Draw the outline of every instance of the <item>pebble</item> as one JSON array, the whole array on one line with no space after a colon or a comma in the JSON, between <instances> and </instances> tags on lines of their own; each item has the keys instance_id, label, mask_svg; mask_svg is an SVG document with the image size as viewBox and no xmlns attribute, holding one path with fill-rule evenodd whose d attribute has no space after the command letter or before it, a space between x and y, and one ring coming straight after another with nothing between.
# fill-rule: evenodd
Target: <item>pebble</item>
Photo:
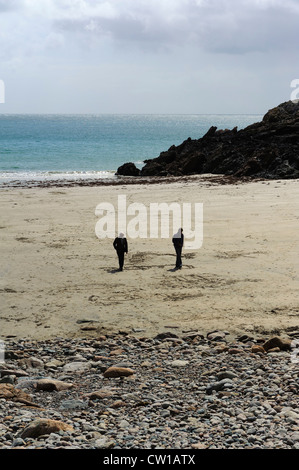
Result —
<instances>
[{"instance_id":1,"label":"pebble","mask_svg":"<svg viewBox=\"0 0 299 470\"><path fill-rule=\"evenodd\" d=\"M0 395L0 449L16 448L43 449L65 448L70 449L242 449L264 448L299 449L298 364L293 362L288 340L242 336L231 340L229 333L216 331L205 336L195 332L181 336L166 332L153 338L135 336L138 332L113 333L92 338L57 339L42 341L8 339L5 345L9 353L0 367L0 382L3 391ZM260 345L266 345L262 355Z\"/></svg>"}]
</instances>

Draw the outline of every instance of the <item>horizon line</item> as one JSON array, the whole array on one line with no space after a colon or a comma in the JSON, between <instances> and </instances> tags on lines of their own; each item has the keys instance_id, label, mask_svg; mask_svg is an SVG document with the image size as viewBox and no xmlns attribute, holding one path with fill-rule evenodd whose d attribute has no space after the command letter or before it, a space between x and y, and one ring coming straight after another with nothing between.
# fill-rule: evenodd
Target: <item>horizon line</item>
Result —
<instances>
[{"instance_id":1,"label":"horizon line","mask_svg":"<svg viewBox=\"0 0 299 470\"><path fill-rule=\"evenodd\" d=\"M251 116L249 115L258 116L264 113L178 113L180 112L174 113L91 113L65 113L59 112L55 113L27 112L0 113L0 116L62 116L122 116L208 116L236 116L234 115Z\"/></svg>"}]
</instances>

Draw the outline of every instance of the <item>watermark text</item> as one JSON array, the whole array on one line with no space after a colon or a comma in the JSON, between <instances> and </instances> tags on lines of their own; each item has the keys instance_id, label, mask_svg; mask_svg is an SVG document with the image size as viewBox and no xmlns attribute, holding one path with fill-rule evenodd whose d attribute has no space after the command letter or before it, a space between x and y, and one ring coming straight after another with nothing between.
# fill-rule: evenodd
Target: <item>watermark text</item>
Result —
<instances>
[{"instance_id":1,"label":"watermark text","mask_svg":"<svg viewBox=\"0 0 299 470\"><path fill-rule=\"evenodd\" d=\"M299 364L299 339L294 339L291 344L291 362L294 364Z\"/></svg>"},{"instance_id":2,"label":"watermark text","mask_svg":"<svg viewBox=\"0 0 299 470\"><path fill-rule=\"evenodd\" d=\"M119 195L116 209L112 203L106 202L102 202L98 204L95 210L95 214L99 219L96 224L95 229L95 233L99 239L108 238L114 238L116 233L124 233L126 237L133 239L140 238L146 239L169 238L177 235L179 227L183 227L186 249L197 249L201 248L203 241L203 203L191 203L185 202L181 204L174 202L169 204L164 202L151 202L148 207L144 203L135 202L128 205L126 195Z\"/></svg>"},{"instance_id":3,"label":"watermark text","mask_svg":"<svg viewBox=\"0 0 299 470\"><path fill-rule=\"evenodd\" d=\"M0 340L0 364L4 364L5 360L5 344L3 340Z\"/></svg>"},{"instance_id":4,"label":"watermark text","mask_svg":"<svg viewBox=\"0 0 299 470\"><path fill-rule=\"evenodd\" d=\"M291 94L290 99L295 103L297 103L299 100L299 79L293 79L290 84L291 88L295 88L294 89Z\"/></svg>"},{"instance_id":5,"label":"watermark text","mask_svg":"<svg viewBox=\"0 0 299 470\"><path fill-rule=\"evenodd\" d=\"M5 102L5 85L4 81L0 79L0 104L6 103Z\"/></svg>"}]
</instances>

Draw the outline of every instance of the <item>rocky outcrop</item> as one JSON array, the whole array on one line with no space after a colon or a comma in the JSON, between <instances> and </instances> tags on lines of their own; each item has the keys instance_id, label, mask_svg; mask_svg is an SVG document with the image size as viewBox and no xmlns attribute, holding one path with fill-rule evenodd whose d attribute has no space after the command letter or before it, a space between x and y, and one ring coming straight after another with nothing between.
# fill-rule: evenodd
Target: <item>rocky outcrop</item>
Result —
<instances>
[{"instance_id":1,"label":"rocky outcrop","mask_svg":"<svg viewBox=\"0 0 299 470\"><path fill-rule=\"evenodd\" d=\"M201 138L196 140L189 138L179 145L170 147L167 151L162 152L159 157L145 161L145 165L140 172L140 176L177 176L199 174L215 174L230 175L238 177L247 177L272 179L283 178L299 178L299 102L288 101L268 111L262 121L251 125L239 131L235 128L231 130L219 130L215 127L211 127L207 133Z\"/></svg>"}]
</instances>

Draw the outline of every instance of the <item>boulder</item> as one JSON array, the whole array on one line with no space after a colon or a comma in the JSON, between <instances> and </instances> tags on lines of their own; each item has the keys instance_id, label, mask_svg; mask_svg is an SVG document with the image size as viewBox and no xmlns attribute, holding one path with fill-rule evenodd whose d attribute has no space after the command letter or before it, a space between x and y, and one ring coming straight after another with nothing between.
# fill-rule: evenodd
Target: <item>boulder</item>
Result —
<instances>
[{"instance_id":1,"label":"boulder","mask_svg":"<svg viewBox=\"0 0 299 470\"><path fill-rule=\"evenodd\" d=\"M60 431L74 431L73 427L61 421L54 420L43 418L38 418L24 428L20 433L19 437L23 438L36 438L43 435L47 435L52 433L56 433Z\"/></svg>"},{"instance_id":2,"label":"boulder","mask_svg":"<svg viewBox=\"0 0 299 470\"><path fill-rule=\"evenodd\" d=\"M134 163L130 162L124 164L117 169L116 175L125 176L138 176L140 175L140 171L136 166Z\"/></svg>"},{"instance_id":3,"label":"boulder","mask_svg":"<svg viewBox=\"0 0 299 470\"><path fill-rule=\"evenodd\" d=\"M273 337L271 338L262 345L263 349L267 352L272 349L277 348L282 351L289 351L291 350L291 346L292 340L287 338L286 339L276 336L278 337Z\"/></svg>"}]
</instances>

